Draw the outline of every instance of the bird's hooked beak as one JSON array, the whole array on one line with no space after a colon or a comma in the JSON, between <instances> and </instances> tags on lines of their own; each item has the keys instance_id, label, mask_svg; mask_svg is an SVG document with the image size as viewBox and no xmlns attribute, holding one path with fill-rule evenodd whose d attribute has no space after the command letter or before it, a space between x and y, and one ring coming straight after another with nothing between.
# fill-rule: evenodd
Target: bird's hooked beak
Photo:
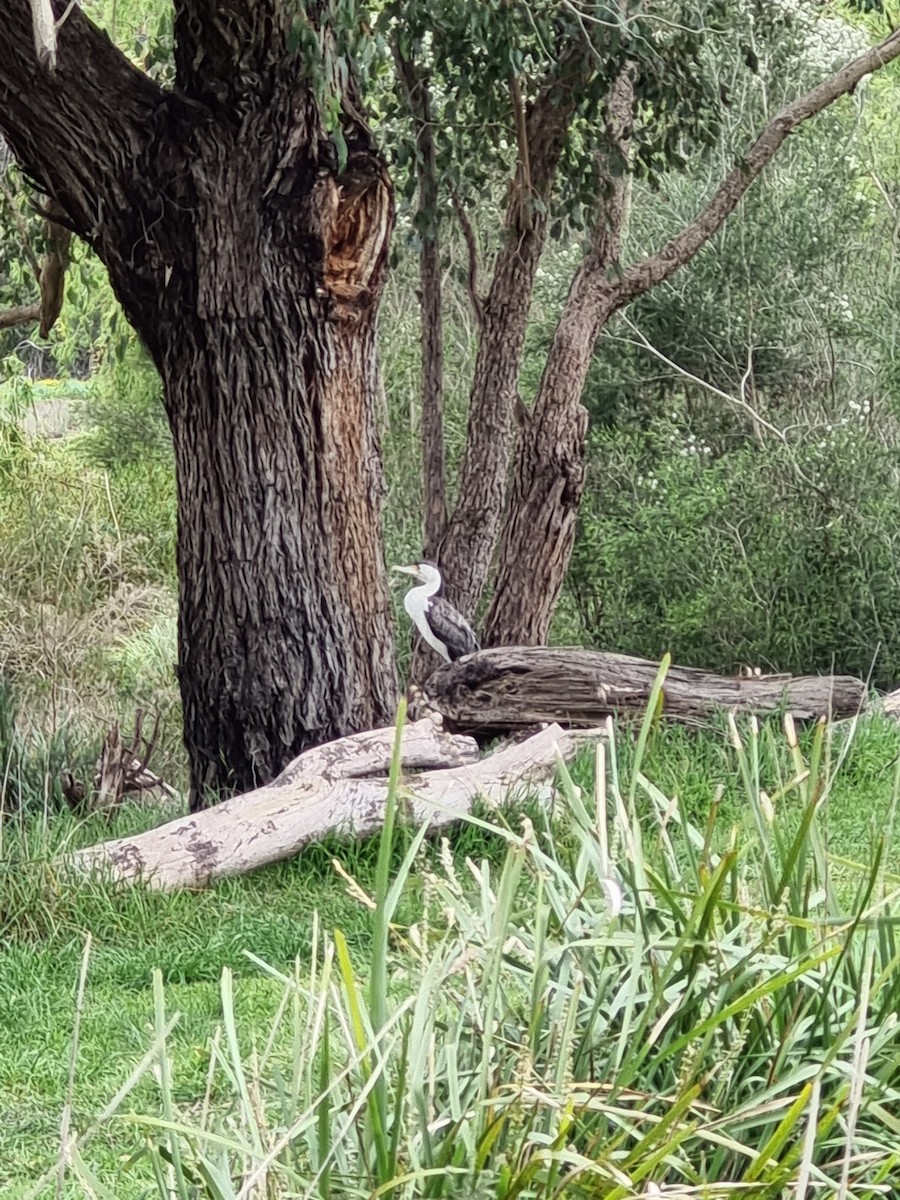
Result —
<instances>
[{"instance_id":1,"label":"bird's hooked beak","mask_svg":"<svg viewBox=\"0 0 900 1200\"><path fill-rule=\"evenodd\" d=\"M421 578L418 564L411 565L396 565L392 566L391 570L396 573L400 573L411 576L417 579Z\"/></svg>"}]
</instances>

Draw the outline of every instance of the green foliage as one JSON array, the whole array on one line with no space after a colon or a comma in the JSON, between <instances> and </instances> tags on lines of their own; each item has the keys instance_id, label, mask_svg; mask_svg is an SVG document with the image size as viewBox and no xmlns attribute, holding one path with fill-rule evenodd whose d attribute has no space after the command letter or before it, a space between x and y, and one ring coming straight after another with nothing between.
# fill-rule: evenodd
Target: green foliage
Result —
<instances>
[{"instance_id":1,"label":"green foliage","mask_svg":"<svg viewBox=\"0 0 900 1200\"><path fill-rule=\"evenodd\" d=\"M84 883L79 891L45 889L68 928L82 921L97 932L88 966L75 1089L82 1102L124 1085L102 1119L79 1123L64 1195L231 1197L259 1183L272 1200L309 1195L393 1194L412 1197L623 1197L677 1189L686 1196L797 1194L808 1178L822 1195L874 1199L900 1184L895 1121L899 978L890 911L898 880L883 864L896 813L897 727L876 721L866 730L819 727L801 739L750 723L693 742L709 765L692 786L710 797L720 777L733 794L734 808L707 801L700 819L660 784L665 775L682 796L686 775L671 771L669 732L655 724L652 706L639 736L601 750L593 798L588 763L577 767L582 791L563 773L559 821L535 815L510 830L501 819L468 821L467 846L429 848L408 833L350 851L344 865L377 902L373 933L366 910L335 891L335 878L304 859L196 896L160 896ZM117 1020L107 1020L117 959L169 953L184 964L183 946L195 944L207 967L224 963L218 990L203 979L190 989L171 966L116 993ZM827 835L832 805L873 803L873 776L881 775L878 831L864 848L867 865L847 863ZM33 1154L13 1196L54 1180L56 1166L48 1129L45 1176ZM63 1099L67 1066L55 1023L40 1034L57 1047L56 1094ZM29 947L32 988L50 963L38 941ZM67 950L69 1010L82 944L76 940ZM837 788L845 769L856 792L842 799ZM43 936L57 943L64 927L57 916ZM198 941L197 905L213 919ZM47 1002L58 1019L57 983L48 982ZM33 1076L47 1089L49 1063ZM3 898L21 886L11 874Z\"/></svg>"},{"instance_id":2,"label":"green foliage","mask_svg":"<svg viewBox=\"0 0 900 1200\"><path fill-rule=\"evenodd\" d=\"M77 443L78 449L91 464L112 470L148 461L174 470L171 437L162 401L162 387L158 374L143 349L132 339L122 355L114 357L94 378L88 395L77 407L76 412L84 431Z\"/></svg>"},{"instance_id":3,"label":"green foliage","mask_svg":"<svg viewBox=\"0 0 900 1200\"><path fill-rule=\"evenodd\" d=\"M793 140L717 236L681 273L631 307L601 340L584 399L596 426L588 451L588 488L558 636L600 647L655 657L670 649L677 661L730 673L742 662L791 672L846 670L892 688L900 675L896 567L898 417L896 287L892 245L897 158L883 121L894 83L885 78L864 102L825 114ZM697 178L668 178L664 204L637 189L630 238L636 246L658 245L696 211L702 200ZM543 282L549 297L559 296L570 264L565 262ZM868 167L879 161L878 187Z\"/></svg>"},{"instance_id":4,"label":"green foliage","mask_svg":"<svg viewBox=\"0 0 900 1200\"><path fill-rule=\"evenodd\" d=\"M641 0L578 7L555 0L536 0L472 5L464 0L450 0L440 5L394 0L386 5L375 28L399 58L409 63L429 92L441 195L457 195L474 209L502 197L517 163L516 90L527 112L542 89L557 80L575 84L578 105L563 148L563 163L553 200L553 237L584 229L598 194L593 156L604 143L604 111L610 85L626 61L633 64L637 110L631 170L656 181L667 168L686 165L688 155L697 156L718 137L726 91L717 65L726 44L731 51L749 28L752 7L713 0L700 6L693 0L670 4L665 19ZM410 203L416 197L418 151L402 82L398 78L386 93L377 97L379 120L399 193ZM757 12L756 34L764 38L773 25L770 16Z\"/></svg>"},{"instance_id":5,"label":"green foliage","mask_svg":"<svg viewBox=\"0 0 900 1200\"><path fill-rule=\"evenodd\" d=\"M40 388L19 377L0 389L0 676L15 690L16 703L5 699L0 744L0 782L8 807L31 806L59 800L58 775L63 766L89 781L100 740L114 718L129 727L137 705L163 717L162 751L154 766L176 783L184 766L179 734L180 714L173 670L176 656L174 603L175 494L172 462L162 453L110 454L110 470L85 465L86 451L96 447L95 434L110 444L110 430L57 442L23 434L22 425Z\"/></svg>"},{"instance_id":6,"label":"green foliage","mask_svg":"<svg viewBox=\"0 0 900 1200\"><path fill-rule=\"evenodd\" d=\"M599 344L584 400L595 420L612 421L635 414L654 415L667 395L684 389L684 371L733 394L749 383L755 402L770 414L796 407L797 400L835 387L835 372L852 387L869 386L833 361L847 359L874 311L870 282L864 287L859 271L860 256L866 254L866 276L870 280L883 244L875 229L875 200L862 179L865 161L851 150L853 132L823 118L792 142L783 159L770 170L748 195L741 209L681 273L628 308L629 326L615 325ZM694 181L673 178L667 185L665 207L644 194L636 207L631 238L643 245L663 243L673 221L687 223L702 201ZM632 333L633 326L669 363L651 354ZM736 424L727 413L720 424Z\"/></svg>"},{"instance_id":7,"label":"green foliage","mask_svg":"<svg viewBox=\"0 0 900 1200\"><path fill-rule=\"evenodd\" d=\"M569 584L586 642L600 648L656 657L669 650L676 661L730 673L742 662L795 673L835 670L873 678L877 685L891 686L900 674L900 592L896 572L900 503L896 485L896 451L873 438L874 420L859 410L846 425L805 429L785 444L768 435L718 455L680 423L659 419L651 432L599 431L592 437L590 478Z\"/></svg>"}]
</instances>

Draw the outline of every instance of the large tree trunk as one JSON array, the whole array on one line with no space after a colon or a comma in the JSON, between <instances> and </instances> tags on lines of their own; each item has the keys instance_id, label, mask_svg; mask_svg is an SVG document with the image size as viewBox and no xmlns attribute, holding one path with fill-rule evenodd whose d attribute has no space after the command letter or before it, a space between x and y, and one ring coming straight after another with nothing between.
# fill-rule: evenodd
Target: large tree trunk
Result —
<instances>
[{"instance_id":1,"label":"large tree trunk","mask_svg":"<svg viewBox=\"0 0 900 1200\"><path fill-rule=\"evenodd\" d=\"M307 746L388 720L396 703L391 625L380 537L381 474L374 422L377 377L374 329L392 219L391 189L351 86L338 141L327 131L293 31L293 14L276 0L211 9L199 0L175 3L177 90L168 94L136 70L75 7L60 28L55 73L37 64L27 0L0 0L5 44L0 66L0 125L23 166L62 206L77 233L91 242L107 266L117 295L159 367L175 446L179 507L179 671L195 807L215 791L245 790L266 782Z\"/></svg>"},{"instance_id":2,"label":"large tree trunk","mask_svg":"<svg viewBox=\"0 0 900 1200\"><path fill-rule=\"evenodd\" d=\"M391 625L381 557L379 461L371 417L375 385L373 331L369 315L350 327L297 305L295 297L279 289L268 294L266 316L248 326L230 321L184 321L160 359L175 442L179 506L179 669L195 804L206 791L245 790L266 782L305 747L384 722L395 704Z\"/></svg>"},{"instance_id":3,"label":"large tree trunk","mask_svg":"<svg viewBox=\"0 0 900 1200\"><path fill-rule=\"evenodd\" d=\"M179 498L179 668L194 805L213 792L244 791L268 781L302 749L385 721L396 701L391 620L381 548L381 469L374 419L377 388L375 306L391 225L389 185L374 156L361 150L337 179L326 175L306 197L302 221L287 230L282 204L260 205L266 182L257 165L260 141L239 131L229 146L218 129L193 145L193 179L215 181L208 194L195 194L179 257L194 269L172 277L161 307L146 311L113 271L124 305L157 358L174 438ZM323 256L317 272L310 245Z\"/></svg>"}]
</instances>

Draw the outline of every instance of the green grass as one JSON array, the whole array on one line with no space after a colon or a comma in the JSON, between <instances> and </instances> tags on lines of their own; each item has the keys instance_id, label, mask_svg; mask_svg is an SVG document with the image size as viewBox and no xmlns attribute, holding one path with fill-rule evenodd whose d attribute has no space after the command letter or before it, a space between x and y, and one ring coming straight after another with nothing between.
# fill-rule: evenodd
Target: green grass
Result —
<instances>
[{"instance_id":1,"label":"green grass","mask_svg":"<svg viewBox=\"0 0 900 1200\"><path fill-rule=\"evenodd\" d=\"M352 899L330 863L334 855L370 895L375 888L379 838L358 846L329 841L308 849L299 859L201 891L163 896L139 889L118 891L95 882L65 884L48 862L55 851L146 827L154 822L147 810L124 810L111 826L101 819L77 823L66 813L5 823L0 856L0 1195L45 1171L58 1149L60 1115L65 1104L78 974L86 934L92 939L84 1019L81 1028L75 1092L75 1124L83 1128L105 1105L150 1043L153 1010L151 972L161 969L171 1009L182 1014L169 1044L176 1064L176 1095L186 1104L202 1096L209 1059L208 1041L221 1017L219 980L226 965L235 973L237 1010L243 1029L266 1029L281 992L249 959L248 952L285 969L308 954L315 912L323 928L341 928L354 958L366 958L374 925L370 911ZM502 856L504 846L467 827L460 831L456 853ZM99 1157L109 1183L116 1179L118 1157L133 1148L133 1137L123 1131L121 1141L101 1140ZM152 1104L155 1088L145 1079L132 1098L136 1109ZM415 918L416 890L413 886L400 915L406 922ZM118 1196L139 1196L141 1187L122 1181Z\"/></svg>"},{"instance_id":2,"label":"green grass","mask_svg":"<svg viewBox=\"0 0 900 1200\"><path fill-rule=\"evenodd\" d=\"M51 1165L59 1146L59 1122L66 1100L78 976L86 935L92 941L73 1092L74 1129L86 1129L152 1043L154 1026L153 969L161 970L167 1011L181 1014L168 1042L174 1101L191 1111L205 1095L211 1039L222 1020L221 974L228 967L234 976L235 1019L245 1054L262 1048L284 988L261 971L248 954L289 975L297 958L306 973L315 912L322 931L340 929L364 979L375 930L372 914L351 897L330 864L335 854L370 896L378 886L379 838L359 846L336 843L313 847L298 859L201 892L159 896L139 890L116 891L95 882L65 883L48 862L61 847L84 844L150 822L149 813L126 809L111 828L98 819L80 824L64 813L10 820L3 824L0 875L0 1195L19 1195ZM884 865L900 882L900 840L892 829L900 729L889 719L862 720L817 820L831 854L870 865L877 834L890 833ZM698 734L657 726L646 745L640 771L702 828L715 796L721 795L723 838L733 823L752 839L752 820L735 753L722 729ZM107 1125L90 1144L90 1160L102 1181L122 1200L150 1194L150 1159L122 1166L142 1142L135 1128L120 1118ZM439 847L429 846L404 891L391 936L391 953L401 955L406 929L423 915L422 869L439 865ZM467 824L454 837L454 859L459 877L466 878L465 859L488 857L497 870L507 849L502 839ZM790 756L777 722L762 728L760 782L773 795L790 774ZM146 1074L123 1106L122 1113L158 1111L159 1086ZM783 832L797 828L804 805L798 793L778 801L778 823ZM593 757L585 753L574 766L573 779L587 795L593 784ZM558 853L577 861L576 842L564 817L558 829ZM837 886L849 904L862 873L843 867ZM628 777L633 767L634 741L621 738L619 770ZM409 838L405 833L392 851L389 879L398 871ZM838 759L847 727L834 731L832 757ZM82 1184L69 1182L65 1196L88 1196ZM807 754L813 749L813 734L802 737ZM396 990L395 970L388 973L390 991Z\"/></svg>"}]
</instances>

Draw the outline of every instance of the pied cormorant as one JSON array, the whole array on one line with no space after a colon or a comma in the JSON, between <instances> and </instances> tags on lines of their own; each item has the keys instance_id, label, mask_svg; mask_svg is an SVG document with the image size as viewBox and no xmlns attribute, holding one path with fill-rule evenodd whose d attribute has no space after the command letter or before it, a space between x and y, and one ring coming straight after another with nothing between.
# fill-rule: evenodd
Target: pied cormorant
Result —
<instances>
[{"instance_id":1,"label":"pied cormorant","mask_svg":"<svg viewBox=\"0 0 900 1200\"><path fill-rule=\"evenodd\" d=\"M466 620L443 596L443 580L439 568L432 562L422 561L408 566L395 566L393 570L411 576L419 581L420 585L411 589L404 598L404 607L425 642L448 662L452 662L465 655L477 652L480 648L476 635Z\"/></svg>"}]
</instances>

